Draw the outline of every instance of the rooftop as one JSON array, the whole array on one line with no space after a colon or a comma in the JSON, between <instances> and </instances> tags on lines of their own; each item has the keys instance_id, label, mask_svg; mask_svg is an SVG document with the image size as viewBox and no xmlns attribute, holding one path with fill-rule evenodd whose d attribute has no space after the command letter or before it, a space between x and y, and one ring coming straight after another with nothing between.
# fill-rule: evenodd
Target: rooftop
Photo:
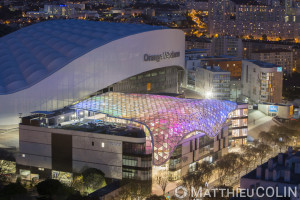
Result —
<instances>
[{"instance_id":1,"label":"rooftop","mask_svg":"<svg viewBox=\"0 0 300 200\"><path fill-rule=\"evenodd\" d=\"M260 67L264 68L268 68L281 67L275 64L265 62L257 60L245 60L251 62L259 66Z\"/></svg>"},{"instance_id":2,"label":"rooftop","mask_svg":"<svg viewBox=\"0 0 300 200\"><path fill-rule=\"evenodd\" d=\"M291 50L285 49L279 48L281 49L262 49L257 51L251 52L254 53L272 53L287 52L293 52Z\"/></svg>"},{"instance_id":3,"label":"rooftop","mask_svg":"<svg viewBox=\"0 0 300 200\"><path fill-rule=\"evenodd\" d=\"M0 38L0 94L7 94L16 92L31 86L52 74L77 58L100 46L104 45L115 40L123 38L131 35L154 30L164 29L163 27L137 24L116 23L104 22L99 22L83 20L48 20L50 21L41 22L27 27Z\"/></svg>"},{"instance_id":4,"label":"rooftop","mask_svg":"<svg viewBox=\"0 0 300 200\"><path fill-rule=\"evenodd\" d=\"M218 66L211 66L213 67L209 66L204 66L203 68L212 72L220 72L231 73L229 71L223 70Z\"/></svg>"},{"instance_id":5,"label":"rooftop","mask_svg":"<svg viewBox=\"0 0 300 200\"><path fill-rule=\"evenodd\" d=\"M300 152L298 151L293 154L291 153L281 153L276 156L276 157L272 158L267 162L263 163L262 165L257 167L261 167L261 172L260 176L262 177L257 177L257 168L242 177L243 178L262 180L264 180L274 182L279 182L287 184L296 184L296 185L300 184L300 176L299 169L297 169L296 171L297 166L299 168L299 164ZM274 169L277 173L281 175L277 177L275 181L273 178L273 173ZM285 170L290 172L289 182L283 178L287 178L287 174L285 174ZM266 172L267 168L269 170L270 174L272 177L266 177Z\"/></svg>"}]
</instances>

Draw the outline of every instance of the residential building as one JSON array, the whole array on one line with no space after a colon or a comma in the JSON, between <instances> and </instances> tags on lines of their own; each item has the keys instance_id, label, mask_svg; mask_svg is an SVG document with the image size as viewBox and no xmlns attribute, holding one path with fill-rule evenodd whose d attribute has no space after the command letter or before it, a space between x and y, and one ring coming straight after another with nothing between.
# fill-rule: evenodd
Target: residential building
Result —
<instances>
[{"instance_id":1,"label":"residential building","mask_svg":"<svg viewBox=\"0 0 300 200\"><path fill-rule=\"evenodd\" d=\"M197 67L195 74L195 90L199 92L204 96L207 98L217 99L228 100L230 99L230 72L220 69L220 67L216 66L206 66L198 68Z\"/></svg>"},{"instance_id":2,"label":"residential building","mask_svg":"<svg viewBox=\"0 0 300 200\"><path fill-rule=\"evenodd\" d=\"M243 36L249 38L253 37L257 39L262 39L262 36L265 35L272 40L285 39L299 39L299 8L295 0L287 1L270 1L264 2L252 0L247 1L239 0L223 0L217 1L213 0L209 0L209 17L208 15L209 32L211 36L218 35ZM291 2L290 6L286 6L285 2Z\"/></svg>"},{"instance_id":3,"label":"residential building","mask_svg":"<svg viewBox=\"0 0 300 200\"><path fill-rule=\"evenodd\" d=\"M242 93L244 100L253 103L269 102L270 103L281 103L282 99L282 85L283 80L282 67L277 65L260 61L252 60L242 60Z\"/></svg>"},{"instance_id":4,"label":"residential building","mask_svg":"<svg viewBox=\"0 0 300 200\"><path fill-rule=\"evenodd\" d=\"M250 56L250 59L257 60L270 63L275 64L282 67L283 71L283 75L286 76L286 77L291 75L293 71L294 60L293 57L293 53L291 50L283 49L260 49L262 50L253 51Z\"/></svg>"},{"instance_id":5,"label":"residential building","mask_svg":"<svg viewBox=\"0 0 300 200\"><path fill-rule=\"evenodd\" d=\"M239 58L242 58L242 48L243 48L242 44L242 40L239 38L227 36L222 36L218 37L214 37L212 40L211 51L211 55L214 56L222 56L226 55L227 56L231 56Z\"/></svg>"},{"instance_id":6,"label":"residential building","mask_svg":"<svg viewBox=\"0 0 300 200\"><path fill-rule=\"evenodd\" d=\"M269 161L260 165L255 169L242 177L240 181L240 187L243 189L254 190L254 195L249 199L258 199L265 197L267 197L266 192L266 188L272 188L276 192L272 195L282 198L287 198L292 200L296 200L300 199L299 189L300 179L300 151L294 153L290 146L287 153L280 153L275 157L269 159ZM268 190L272 191L271 189Z\"/></svg>"}]
</instances>

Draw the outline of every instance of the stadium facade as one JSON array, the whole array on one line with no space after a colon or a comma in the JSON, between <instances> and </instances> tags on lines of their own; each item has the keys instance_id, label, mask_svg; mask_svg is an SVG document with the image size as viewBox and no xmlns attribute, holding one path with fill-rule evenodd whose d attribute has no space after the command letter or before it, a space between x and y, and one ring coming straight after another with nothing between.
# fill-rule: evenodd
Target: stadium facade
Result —
<instances>
[{"instance_id":1,"label":"stadium facade","mask_svg":"<svg viewBox=\"0 0 300 200\"><path fill-rule=\"evenodd\" d=\"M60 109L82 99L89 97L91 94L109 91L146 92L144 93L163 92L179 93L181 72L184 67L184 33L179 30L174 30L156 26L73 20L54 20L35 24L0 38L0 111L0 125L7 124L19 124L19 117L28 115L33 111L50 111ZM139 87L133 87L136 83Z\"/></svg>"}]
</instances>

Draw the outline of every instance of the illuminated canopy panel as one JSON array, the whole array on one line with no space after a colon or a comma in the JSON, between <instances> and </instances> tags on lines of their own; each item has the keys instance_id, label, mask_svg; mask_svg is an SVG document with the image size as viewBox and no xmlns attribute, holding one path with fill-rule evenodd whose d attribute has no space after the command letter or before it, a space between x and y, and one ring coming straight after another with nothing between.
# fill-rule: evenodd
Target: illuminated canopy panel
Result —
<instances>
[{"instance_id":1,"label":"illuminated canopy panel","mask_svg":"<svg viewBox=\"0 0 300 200\"><path fill-rule=\"evenodd\" d=\"M126 119L144 124L150 131L153 149L153 161L154 165L161 165L167 161L174 149L185 136L192 132L197 131L205 133L210 137L214 137L221 131L223 124L226 120L228 114L232 111L236 109L236 103L228 101L206 99L200 100L176 98L167 96L143 94L128 94L111 92L92 97L74 105L76 109L90 110L96 112L108 114L110 116Z\"/></svg>"}]
</instances>

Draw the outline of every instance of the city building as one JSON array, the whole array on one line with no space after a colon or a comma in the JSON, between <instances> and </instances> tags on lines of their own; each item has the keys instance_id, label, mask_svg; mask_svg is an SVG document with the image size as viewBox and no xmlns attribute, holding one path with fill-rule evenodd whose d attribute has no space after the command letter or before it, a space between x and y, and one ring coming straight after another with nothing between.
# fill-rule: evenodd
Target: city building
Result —
<instances>
[{"instance_id":1,"label":"city building","mask_svg":"<svg viewBox=\"0 0 300 200\"><path fill-rule=\"evenodd\" d=\"M220 67L216 66L206 66L202 67L196 68L195 73L195 90L207 98L226 100L230 100L230 72L220 69Z\"/></svg>"},{"instance_id":2,"label":"city building","mask_svg":"<svg viewBox=\"0 0 300 200\"><path fill-rule=\"evenodd\" d=\"M185 63L185 43L183 31L154 26L138 24L115 23L78 20L52 20L32 25L0 38L0 50L1 54L0 61L1 76L0 89L0 124L19 124L19 117L28 115L34 111L50 111L60 109L70 105L95 93L101 93L109 91L121 91L151 93L165 92L170 93L180 93L180 86Z\"/></svg>"},{"instance_id":3,"label":"city building","mask_svg":"<svg viewBox=\"0 0 300 200\"><path fill-rule=\"evenodd\" d=\"M241 79L242 65L242 61L243 60L229 57L224 57L224 56L220 58L217 57L207 58L207 65L212 66L219 66L221 70L229 71L230 73L230 78L232 79L239 80Z\"/></svg>"},{"instance_id":4,"label":"city building","mask_svg":"<svg viewBox=\"0 0 300 200\"><path fill-rule=\"evenodd\" d=\"M259 110L265 114L269 116L275 117L275 116L281 119L286 120L292 119L293 117L294 108L293 105L285 104L276 104L264 103L260 103L262 104L258 104L258 110Z\"/></svg>"},{"instance_id":5,"label":"city building","mask_svg":"<svg viewBox=\"0 0 300 200\"><path fill-rule=\"evenodd\" d=\"M296 0L287 1L264 1L266 2L251 0L252 1L234 0L220 0L222 1L209 0L209 14L208 18L209 28L209 32L211 36L218 34L219 35L241 36L249 38L264 39L280 40L281 39L299 39L299 7L296 2ZM267 38L263 38L264 34Z\"/></svg>"},{"instance_id":6,"label":"city building","mask_svg":"<svg viewBox=\"0 0 300 200\"><path fill-rule=\"evenodd\" d=\"M231 146L235 146L244 145L247 143L248 129L248 104L244 104L238 103L237 108L236 110L230 113L228 117L231 121L230 130L232 136L230 141L228 142L232 142Z\"/></svg>"},{"instance_id":7,"label":"city building","mask_svg":"<svg viewBox=\"0 0 300 200\"><path fill-rule=\"evenodd\" d=\"M177 180L188 172L195 170L196 163L205 160L212 162L228 152L230 136L229 131L230 119L227 119L228 114L238 108L235 102L207 99L199 100L178 98L174 97L148 94L129 94L114 92L109 92L93 96L63 109L50 112L44 111L38 111L29 116L23 117L20 126L20 154L17 158L17 170L24 179L39 178L43 179L48 177L57 178L61 180L70 181L73 173L79 173L88 168L98 168L104 173L106 178L122 180L123 179L135 179L147 181L151 181L156 172L162 169L168 171L170 179Z\"/></svg>"},{"instance_id":8,"label":"city building","mask_svg":"<svg viewBox=\"0 0 300 200\"><path fill-rule=\"evenodd\" d=\"M44 5L44 8L39 11L30 11L26 12L26 16L30 18L58 18L62 17L71 18L79 18L83 19L90 18L98 18L99 16L98 12L96 11L85 10L85 4L69 3L65 3L67 4L53 5Z\"/></svg>"},{"instance_id":9,"label":"city building","mask_svg":"<svg viewBox=\"0 0 300 200\"><path fill-rule=\"evenodd\" d=\"M300 178L300 151L294 153L290 146L287 153L279 153L276 157L269 159L269 161L259 166L255 169L242 177L240 181L240 187L243 189L247 189L257 191L259 187L262 191L266 191L267 188L274 188L276 192L273 196L284 198L284 197L292 200L296 200L300 198L299 190ZM262 198L261 194L254 192L252 199ZM293 193L288 193L291 189Z\"/></svg>"},{"instance_id":10,"label":"city building","mask_svg":"<svg viewBox=\"0 0 300 200\"><path fill-rule=\"evenodd\" d=\"M292 66L292 71L300 71L300 45L294 42L282 41L271 41L251 40L243 40L243 58L246 59L250 59L251 57L252 52L258 51L266 49L282 49L292 51L293 62L294 62Z\"/></svg>"},{"instance_id":11,"label":"city building","mask_svg":"<svg viewBox=\"0 0 300 200\"><path fill-rule=\"evenodd\" d=\"M187 49L208 49L208 54L209 52L208 56L211 56L211 48L212 42L211 44L211 39L210 39L203 37L198 38L200 37L198 37L186 36L185 47Z\"/></svg>"},{"instance_id":12,"label":"city building","mask_svg":"<svg viewBox=\"0 0 300 200\"><path fill-rule=\"evenodd\" d=\"M218 36L220 37L215 37L212 39L211 50L211 55L214 56L222 56L226 55L227 56L234 56L232 57L242 58L242 54L243 50L242 40L239 38L227 36Z\"/></svg>"},{"instance_id":13,"label":"city building","mask_svg":"<svg viewBox=\"0 0 300 200\"><path fill-rule=\"evenodd\" d=\"M242 63L242 95L245 101L251 103L260 103L264 102L273 103L281 103L282 99L282 81L283 83L282 67L277 65L260 61L252 60L243 60Z\"/></svg>"},{"instance_id":14,"label":"city building","mask_svg":"<svg viewBox=\"0 0 300 200\"><path fill-rule=\"evenodd\" d=\"M275 64L282 67L284 76L289 76L292 74L294 62L293 56L293 52L291 50L283 49L260 49L262 50L253 51L250 56L250 59L257 60L270 63Z\"/></svg>"}]
</instances>

